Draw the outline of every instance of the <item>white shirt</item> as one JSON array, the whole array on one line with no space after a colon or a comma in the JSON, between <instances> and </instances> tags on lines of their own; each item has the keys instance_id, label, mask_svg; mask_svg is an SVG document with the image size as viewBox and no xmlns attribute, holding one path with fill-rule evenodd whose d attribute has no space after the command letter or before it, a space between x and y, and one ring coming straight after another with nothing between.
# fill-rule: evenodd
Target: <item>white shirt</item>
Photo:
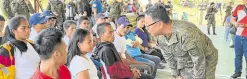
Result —
<instances>
[{"instance_id":1,"label":"white shirt","mask_svg":"<svg viewBox=\"0 0 247 79\"><path fill-rule=\"evenodd\" d=\"M63 38L64 41L68 48L69 45L69 41L70 42L69 38L65 35Z\"/></svg>"},{"instance_id":2,"label":"white shirt","mask_svg":"<svg viewBox=\"0 0 247 79\"><path fill-rule=\"evenodd\" d=\"M73 79L76 79L76 75L80 72L87 70L88 70L90 79L99 79L97 75L97 70L94 64L91 60L91 59L86 56L84 56L88 58L87 59L83 57L76 55L76 57L75 55L71 61L69 68L70 71Z\"/></svg>"},{"instance_id":3,"label":"white shirt","mask_svg":"<svg viewBox=\"0 0 247 79\"><path fill-rule=\"evenodd\" d=\"M125 54L127 49L126 48L126 40L124 36L120 37L122 36L119 36L115 31L114 35L115 37L114 42L113 42L118 52L121 52L122 56L121 54L122 58L125 58L126 60L126 55Z\"/></svg>"},{"instance_id":4,"label":"white shirt","mask_svg":"<svg viewBox=\"0 0 247 79\"><path fill-rule=\"evenodd\" d=\"M38 35L38 33L32 26L30 35L29 39L33 41L35 41L35 40Z\"/></svg>"},{"instance_id":5,"label":"white shirt","mask_svg":"<svg viewBox=\"0 0 247 79\"><path fill-rule=\"evenodd\" d=\"M16 74L15 79L29 79L33 76L36 71L38 67L40 62L40 58L38 54L35 50L31 44L27 43L28 49L26 52L23 52L22 55L20 51L17 47L15 50L15 62Z\"/></svg>"}]
</instances>

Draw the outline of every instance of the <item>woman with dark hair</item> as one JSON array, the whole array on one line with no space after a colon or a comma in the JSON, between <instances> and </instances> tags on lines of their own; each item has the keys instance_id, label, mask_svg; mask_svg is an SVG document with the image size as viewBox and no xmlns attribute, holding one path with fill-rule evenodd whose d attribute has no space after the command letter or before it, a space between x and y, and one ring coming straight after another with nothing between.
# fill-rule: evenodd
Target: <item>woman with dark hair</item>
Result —
<instances>
[{"instance_id":1,"label":"woman with dark hair","mask_svg":"<svg viewBox=\"0 0 247 79\"><path fill-rule=\"evenodd\" d=\"M90 32L84 29L77 29L73 34L71 39L69 47L68 52L67 64L66 64L71 72L72 77L78 79L98 79L97 72L97 70L94 64L91 59L87 56L86 55L87 53L92 52L93 46L92 40L90 36Z\"/></svg>"},{"instance_id":2,"label":"woman with dark hair","mask_svg":"<svg viewBox=\"0 0 247 79\"><path fill-rule=\"evenodd\" d=\"M136 20L137 22L137 26L135 30L134 29L134 33L138 35L143 41L143 43L139 46L142 52L142 53L147 54L148 54L152 55L157 56L162 60L164 60L164 58L160 50L155 48L155 43L151 38L151 37L145 27L144 22L145 24L144 17L146 16L142 15L139 15ZM159 68L165 68L163 67L159 66L161 67Z\"/></svg>"},{"instance_id":3,"label":"woman with dark hair","mask_svg":"<svg viewBox=\"0 0 247 79\"><path fill-rule=\"evenodd\" d=\"M29 38L30 34L30 27L27 19L23 16L17 16L10 19L10 21L8 27L7 27L5 32L8 39L8 42L3 44L4 45L0 47L0 69L0 73L1 77L2 75L6 76L10 79L30 79L34 74L38 67L40 62L40 58L38 54L34 48L34 44L31 41L27 40ZM6 72L7 70L7 74Z\"/></svg>"}]
</instances>

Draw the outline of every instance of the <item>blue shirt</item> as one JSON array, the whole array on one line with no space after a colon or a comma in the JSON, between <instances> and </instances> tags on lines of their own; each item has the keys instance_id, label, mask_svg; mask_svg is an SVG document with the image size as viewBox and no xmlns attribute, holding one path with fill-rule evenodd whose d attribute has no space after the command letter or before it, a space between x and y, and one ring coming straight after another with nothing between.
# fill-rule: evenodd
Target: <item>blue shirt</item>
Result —
<instances>
[{"instance_id":1,"label":"blue shirt","mask_svg":"<svg viewBox=\"0 0 247 79\"><path fill-rule=\"evenodd\" d=\"M142 46L144 47L148 47L148 36L145 32L138 28L135 28L134 33L140 37L143 41Z\"/></svg>"},{"instance_id":2,"label":"blue shirt","mask_svg":"<svg viewBox=\"0 0 247 79\"><path fill-rule=\"evenodd\" d=\"M228 16L226 19L226 22L229 23L230 23L231 17L232 16Z\"/></svg>"},{"instance_id":3,"label":"blue shirt","mask_svg":"<svg viewBox=\"0 0 247 79\"><path fill-rule=\"evenodd\" d=\"M130 55L130 57L134 57L142 55L142 54L139 47L133 48L132 46L126 45L128 55ZM136 40L135 36L136 36L134 32L130 31L125 35L126 41L128 39L132 39L130 40L135 41Z\"/></svg>"},{"instance_id":4,"label":"blue shirt","mask_svg":"<svg viewBox=\"0 0 247 79\"><path fill-rule=\"evenodd\" d=\"M97 10L97 15L99 13L103 13L103 10L101 2L99 0L95 0L93 3L93 8L96 8Z\"/></svg>"}]
</instances>

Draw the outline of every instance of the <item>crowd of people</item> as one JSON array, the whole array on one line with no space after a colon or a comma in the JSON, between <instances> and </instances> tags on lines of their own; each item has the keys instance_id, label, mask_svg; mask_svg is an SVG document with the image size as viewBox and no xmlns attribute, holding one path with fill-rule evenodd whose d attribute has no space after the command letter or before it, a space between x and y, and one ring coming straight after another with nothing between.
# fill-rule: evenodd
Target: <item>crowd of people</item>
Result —
<instances>
[{"instance_id":1,"label":"crowd of people","mask_svg":"<svg viewBox=\"0 0 247 79\"><path fill-rule=\"evenodd\" d=\"M144 19L146 15L142 14L136 18L137 26L133 26L125 15L121 15L121 8L122 1L118 0L110 6L109 12L104 12L103 5L100 0L96 0L92 1L92 5L89 0L78 0L75 4L74 0L70 0L69 3L65 4L59 0L49 0L47 9L41 13L34 12L34 10L29 0L14 0L11 2L3 0L12 6L3 7L10 9L3 12L10 13L5 19L1 14L0 19L0 34L1 38L0 57L0 78L7 79L75 79L133 79L153 79L156 77L157 69L163 69L166 67L161 63L166 63L161 50L157 48L153 37L147 32ZM3 33L2 30L6 27ZM8 22L8 24L4 24Z\"/></svg>"}]
</instances>

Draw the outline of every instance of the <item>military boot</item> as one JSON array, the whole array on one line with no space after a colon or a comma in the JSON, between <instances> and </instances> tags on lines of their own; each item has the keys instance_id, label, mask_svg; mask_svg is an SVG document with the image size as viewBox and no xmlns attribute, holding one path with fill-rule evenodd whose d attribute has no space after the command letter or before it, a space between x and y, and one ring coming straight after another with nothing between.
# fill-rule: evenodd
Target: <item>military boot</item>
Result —
<instances>
[{"instance_id":1,"label":"military boot","mask_svg":"<svg viewBox=\"0 0 247 79\"><path fill-rule=\"evenodd\" d=\"M208 34L209 36L210 34L210 28L207 28Z\"/></svg>"},{"instance_id":2,"label":"military boot","mask_svg":"<svg viewBox=\"0 0 247 79\"><path fill-rule=\"evenodd\" d=\"M215 27L213 27L213 35L217 35L215 31Z\"/></svg>"}]
</instances>

